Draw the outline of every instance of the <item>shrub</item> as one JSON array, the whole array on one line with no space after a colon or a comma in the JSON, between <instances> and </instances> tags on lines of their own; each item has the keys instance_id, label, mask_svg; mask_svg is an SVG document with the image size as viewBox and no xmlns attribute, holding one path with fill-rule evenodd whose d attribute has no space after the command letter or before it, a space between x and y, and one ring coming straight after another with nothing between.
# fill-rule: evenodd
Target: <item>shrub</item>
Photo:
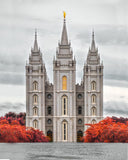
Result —
<instances>
[{"instance_id":1,"label":"shrub","mask_svg":"<svg viewBox=\"0 0 128 160\"><path fill-rule=\"evenodd\" d=\"M108 117L96 124L85 124L89 126L91 126L85 131L85 135L82 139L83 142L122 142L127 143L128 141L128 119L126 118L124 118L120 117L122 118L112 117L113 118Z\"/></svg>"}]
</instances>

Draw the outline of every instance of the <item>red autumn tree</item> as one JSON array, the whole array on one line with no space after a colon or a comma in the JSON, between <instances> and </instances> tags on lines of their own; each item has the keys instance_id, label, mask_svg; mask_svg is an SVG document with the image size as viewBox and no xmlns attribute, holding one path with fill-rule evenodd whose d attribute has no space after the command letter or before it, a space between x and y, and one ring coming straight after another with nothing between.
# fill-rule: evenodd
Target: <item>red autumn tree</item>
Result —
<instances>
[{"instance_id":1,"label":"red autumn tree","mask_svg":"<svg viewBox=\"0 0 128 160\"><path fill-rule=\"evenodd\" d=\"M126 118L124 118L120 117L122 118L112 117L113 118L108 117L96 124L85 124L89 126L91 126L85 131L85 135L82 139L83 142L122 142L127 143L128 141L128 119Z\"/></svg>"},{"instance_id":2,"label":"red autumn tree","mask_svg":"<svg viewBox=\"0 0 128 160\"><path fill-rule=\"evenodd\" d=\"M33 128L26 128L25 126L21 125L19 121L14 119L13 121L13 119L9 117L6 119L5 117L1 117L0 120L0 142L14 142L12 143L17 142L48 142L49 140L43 133L42 131L36 130Z\"/></svg>"},{"instance_id":3,"label":"red autumn tree","mask_svg":"<svg viewBox=\"0 0 128 160\"><path fill-rule=\"evenodd\" d=\"M8 112L10 113L6 113L4 117L2 117L9 121L10 124L12 120L16 120L20 122L19 123L22 125L25 125L26 115L26 113L22 112L21 112L18 114L17 114L13 112Z\"/></svg>"}]
</instances>

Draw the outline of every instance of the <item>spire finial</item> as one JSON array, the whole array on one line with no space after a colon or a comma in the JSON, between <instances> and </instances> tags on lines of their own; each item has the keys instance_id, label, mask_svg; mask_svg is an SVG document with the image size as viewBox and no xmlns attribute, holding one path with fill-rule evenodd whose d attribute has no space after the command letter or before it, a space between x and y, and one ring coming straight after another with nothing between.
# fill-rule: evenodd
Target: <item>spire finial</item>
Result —
<instances>
[{"instance_id":1,"label":"spire finial","mask_svg":"<svg viewBox=\"0 0 128 160\"><path fill-rule=\"evenodd\" d=\"M63 11L64 20L66 17L66 13L67 12Z\"/></svg>"}]
</instances>

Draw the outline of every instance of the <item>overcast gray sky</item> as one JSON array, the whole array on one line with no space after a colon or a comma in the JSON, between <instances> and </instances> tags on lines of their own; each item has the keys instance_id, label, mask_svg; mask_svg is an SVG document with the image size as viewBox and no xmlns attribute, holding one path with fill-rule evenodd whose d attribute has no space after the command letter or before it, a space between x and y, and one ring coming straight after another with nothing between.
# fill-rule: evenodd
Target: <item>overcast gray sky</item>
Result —
<instances>
[{"instance_id":1,"label":"overcast gray sky","mask_svg":"<svg viewBox=\"0 0 128 160\"><path fill-rule=\"evenodd\" d=\"M104 116L128 116L128 44L128 0L0 0L1 9L0 10L0 116L7 112L12 111L18 112L25 111L25 64L28 59L34 39L34 31L36 27L38 31L38 43L41 49L50 82L54 81L52 76L53 72L52 60L56 52L56 48L60 39L62 30L63 20L63 11L66 11L67 15L66 17L68 34L77 63L77 82L80 83L82 77L83 67L91 40L91 33L94 28L96 44L98 47L101 58L104 64Z\"/></svg>"}]
</instances>

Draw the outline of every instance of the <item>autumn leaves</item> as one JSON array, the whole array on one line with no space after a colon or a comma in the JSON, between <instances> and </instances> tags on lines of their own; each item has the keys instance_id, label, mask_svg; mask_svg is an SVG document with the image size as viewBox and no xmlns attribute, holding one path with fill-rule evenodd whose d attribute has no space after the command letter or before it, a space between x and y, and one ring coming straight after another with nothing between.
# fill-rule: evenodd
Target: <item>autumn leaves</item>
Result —
<instances>
[{"instance_id":1,"label":"autumn leaves","mask_svg":"<svg viewBox=\"0 0 128 160\"><path fill-rule=\"evenodd\" d=\"M128 143L128 120L127 118L123 118L111 117L113 118L108 117L96 124L85 124L91 126L86 130L85 135L82 139L83 142L121 142L126 143L124 142Z\"/></svg>"}]
</instances>

